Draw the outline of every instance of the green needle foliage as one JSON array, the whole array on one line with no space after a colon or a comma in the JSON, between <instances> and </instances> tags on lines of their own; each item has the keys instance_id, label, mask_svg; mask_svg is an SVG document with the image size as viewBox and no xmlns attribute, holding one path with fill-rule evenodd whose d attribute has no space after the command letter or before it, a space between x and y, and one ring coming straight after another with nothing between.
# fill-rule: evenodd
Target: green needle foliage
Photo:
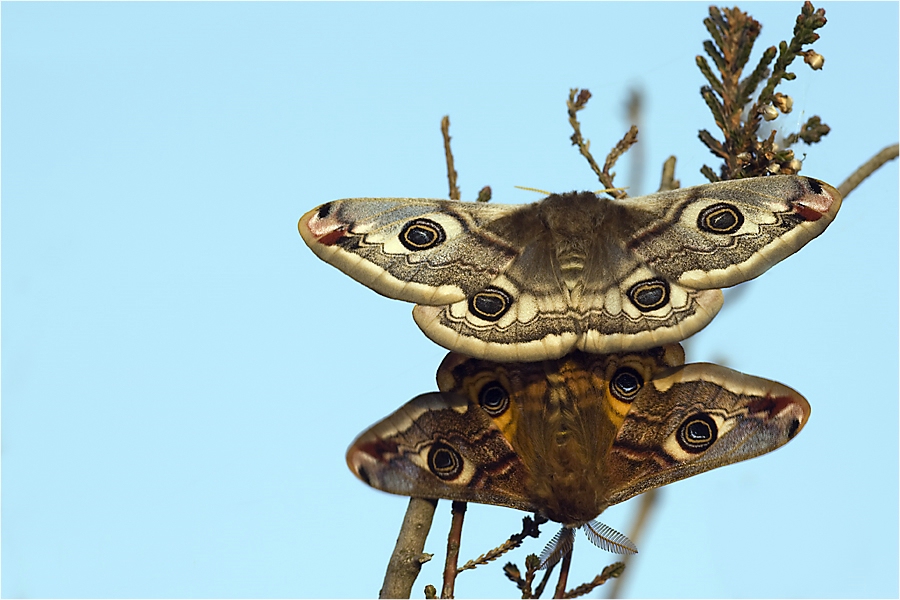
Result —
<instances>
[{"instance_id":1,"label":"green needle foliage","mask_svg":"<svg viewBox=\"0 0 900 600\"><path fill-rule=\"evenodd\" d=\"M697 65L709 84L699 90L724 138L720 141L704 129L699 132L699 137L712 153L724 161L717 175L711 167L704 165L700 171L711 181L760 176L777 173L789 174L798 173L802 165L789 147L801 140L807 144L817 143L831 129L817 116L811 117L798 132L784 135L781 141L776 143L776 129L760 139L762 120L770 121L792 111L792 98L775 90L784 82L792 80L797 76L787 69L799 55L814 71L822 68L825 58L807 47L820 38L815 31L826 24L824 9L816 9L807 0L796 21L791 41L767 48L751 73L741 79L762 25L739 8L725 9L710 7L710 16L703 21L712 38L702 45L715 66L717 74L703 55L695 57ZM754 101L753 97L760 85L764 85Z\"/></svg>"}]
</instances>

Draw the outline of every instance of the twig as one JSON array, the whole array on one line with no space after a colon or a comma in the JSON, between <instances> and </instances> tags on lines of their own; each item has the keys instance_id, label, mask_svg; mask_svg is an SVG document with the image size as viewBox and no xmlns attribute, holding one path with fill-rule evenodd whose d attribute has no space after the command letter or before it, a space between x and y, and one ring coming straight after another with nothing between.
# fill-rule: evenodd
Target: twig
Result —
<instances>
[{"instance_id":1,"label":"twig","mask_svg":"<svg viewBox=\"0 0 900 600\"><path fill-rule=\"evenodd\" d=\"M632 125L629 130L610 152L607 157L603 169L604 179L600 180L606 185L611 188L615 174L611 170L619 158L633 145L637 142L638 129L636 125ZM612 192L608 192L613 196L620 199L627 197L627 193L622 190Z\"/></svg>"},{"instance_id":2,"label":"twig","mask_svg":"<svg viewBox=\"0 0 900 600\"><path fill-rule=\"evenodd\" d=\"M444 116L441 121L441 128L444 144L445 154L446 158L449 187L449 196L451 200L460 200L460 191L457 185L457 173L454 167L454 162L450 144L449 126L450 126L449 116Z\"/></svg>"},{"instance_id":3,"label":"twig","mask_svg":"<svg viewBox=\"0 0 900 600\"><path fill-rule=\"evenodd\" d=\"M606 188L613 188L613 184L603 181L603 173L599 166L594 159L589 150L590 142L584 139L581 133L580 124L576 117L577 112L583 109L586 105L591 96L590 90L584 89L572 88L570 91L567 106L569 122L574 132L570 139L574 145L578 146L580 153L585 157L592 169Z\"/></svg>"},{"instance_id":4,"label":"twig","mask_svg":"<svg viewBox=\"0 0 900 600\"><path fill-rule=\"evenodd\" d=\"M816 8L807 0L796 20L791 40L766 49L756 67L744 79L740 79L761 29L761 24L739 9L722 9L712 6L704 23L712 38L702 45L718 71L718 77L705 57L696 56L696 64L709 84L701 87L700 92L724 138L720 141L705 129L699 132L700 139L714 155L723 161L718 174L705 164L700 171L711 181L725 180L779 173L790 174L799 172L802 165L789 147L800 139L809 144L819 142L831 129L816 116L811 117L798 133L787 134L780 144L776 143L774 130L764 139L760 138L760 129L763 119L770 121L792 110L793 100L785 94L774 90L783 82L793 80L797 76L787 69L795 59L802 56L807 64L815 70L821 69L824 60L822 56L810 49L802 49L820 39L815 31L826 25L825 10ZM756 88L763 85L756 100L752 101Z\"/></svg>"},{"instance_id":5,"label":"twig","mask_svg":"<svg viewBox=\"0 0 900 600\"><path fill-rule=\"evenodd\" d=\"M522 531L513 535L501 545L479 556L475 560L470 560L457 570L459 572L475 568L480 565L486 564L498 558L509 551L519 547L526 537L532 537L537 538L540 534L539 526L547 521L547 519L536 515L534 520L530 517L524 517Z\"/></svg>"},{"instance_id":6,"label":"twig","mask_svg":"<svg viewBox=\"0 0 900 600\"><path fill-rule=\"evenodd\" d=\"M556 565L552 565L543 571L543 576L537 589L533 593L532 588L534 578L540 566L540 560L535 554L531 554L526 557L526 575L523 580L517 566L511 562L506 564L503 569L507 577L515 583L522 592L522 598L539 598L545 588L546 584Z\"/></svg>"},{"instance_id":7,"label":"twig","mask_svg":"<svg viewBox=\"0 0 900 600\"><path fill-rule=\"evenodd\" d=\"M634 195L640 195L643 188L645 166L644 145L638 144L632 151L630 155L630 171L628 181L629 187ZM633 87L629 92L627 103L627 111L629 123L641 129L643 120L644 96L642 91Z\"/></svg>"},{"instance_id":8,"label":"twig","mask_svg":"<svg viewBox=\"0 0 900 600\"><path fill-rule=\"evenodd\" d=\"M597 587L603 584L611 578L616 578L616 583L622 580L620 578L626 567L622 561L609 565L589 583L583 584L567 592L564 597L567 598L574 598L582 596L590 592Z\"/></svg>"},{"instance_id":9,"label":"twig","mask_svg":"<svg viewBox=\"0 0 900 600\"><path fill-rule=\"evenodd\" d=\"M476 568L478 566L486 564L500 557L504 554L520 546L523 540L514 540L510 538L497 547L490 550L486 553L480 555L475 559L467 561L463 566L458 569L459 572Z\"/></svg>"},{"instance_id":10,"label":"twig","mask_svg":"<svg viewBox=\"0 0 900 600\"><path fill-rule=\"evenodd\" d=\"M625 135L610 152L602 169L598 165L590 152L590 141L584 139L581 133L580 124L577 118L577 112L585 108L588 101L591 97L590 91L586 89L571 88L567 102L569 122L574 132L570 139L579 149L580 153L584 156L606 190L612 197L620 199L627 197L626 193L622 190L615 188L613 181L615 174L610 171L619 157L637 141L637 127L633 125Z\"/></svg>"},{"instance_id":11,"label":"twig","mask_svg":"<svg viewBox=\"0 0 900 600\"><path fill-rule=\"evenodd\" d=\"M561 569L557 585L554 594L554 598L565 598L565 590L573 553L573 549L570 549L570 551L566 553L561 562Z\"/></svg>"},{"instance_id":12,"label":"twig","mask_svg":"<svg viewBox=\"0 0 900 600\"><path fill-rule=\"evenodd\" d=\"M860 167L843 182L837 189L844 198L863 181L879 168L889 161L897 158L900 147L897 143L885 148L879 152L872 158Z\"/></svg>"},{"instance_id":13,"label":"twig","mask_svg":"<svg viewBox=\"0 0 900 600\"><path fill-rule=\"evenodd\" d=\"M545 588L556 565L554 565L544 570L544 575L541 580L538 586L534 592L534 598L540 598ZM538 556L534 555L533 555L537 561ZM531 580L533 581L534 575L532 574ZM537 564L539 565L539 561Z\"/></svg>"},{"instance_id":14,"label":"twig","mask_svg":"<svg viewBox=\"0 0 900 600\"><path fill-rule=\"evenodd\" d=\"M450 531L448 536L447 551L443 576L443 583L441 595L442 599L454 598L454 587L455 581L458 571L457 567L463 524L467 506L466 502L452 501L452 519Z\"/></svg>"},{"instance_id":15,"label":"twig","mask_svg":"<svg viewBox=\"0 0 900 600\"><path fill-rule=\"evenodd\" d=\"M782 144L784 148L788 148L799 141L803 141L807 146L818 142L831 131L828 125L821 122L821 118L817 116L811 116L801 128L800 132L790 134L784 137Z\"/></svg>"},{"instance_id":16,"label":"twig","mask_svg":"<svg viewBox=\"0 0 900 600\"><path fill-rule=\"evenodd\" d=\"M424 546L431 524L438 500L411 498L388 566L383 584L378 598L409 598L414 583L423 563L429 561L432 555L423 552Z\"/></svg>"},{"instance_id":17,"label":"twig","mask_svg":"<svg viewBox=\"0 0 900 600\"><path fill-rule=\"evenodd\" d=\"M662 192L680 188L680 182L674 178L675 172L676 160L676 156L670 156L664 163L662 173L661 182L658 191Z\"/></svg>"}]
</instances>

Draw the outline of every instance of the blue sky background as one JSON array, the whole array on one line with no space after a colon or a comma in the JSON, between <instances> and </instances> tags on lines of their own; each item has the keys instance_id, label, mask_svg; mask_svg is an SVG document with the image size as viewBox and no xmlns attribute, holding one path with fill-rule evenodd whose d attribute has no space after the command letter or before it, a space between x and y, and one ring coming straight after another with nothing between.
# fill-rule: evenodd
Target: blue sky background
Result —
<instances>
[{"instance_id":1,"label":"blue sky background","mask_svg":"<svg viewBox=\"0 0 900 600\"><path fill-rule=\"evenodd\" d=\"M299 215L327 200L358 196L447 196L439 120L448 113L462 192L470 201L485 184L499 203L536 200L514 184L558 191L601 187L570 142L564 102L570 87L587 87L595 94L581 121L599 159L626 130L623 104L629 88L643 89L646 107L640 142L647 163L643 193L656 188L663 159L676 153L682 185L703 183L698 167L717 164L697 139L697 130L715 126L697 91L707 3L621 4L5 3L2 9L2 591L4 597L342 597L376 595L408 501L366 488L345 467L344 450L358 433L419 393L435 389L434 373L445 352L418 332L407 304L383 298L314 257L296 233ZM625 593L636 596L873 597L898 595L898 169L895 161L855 190L824 235L750 285L688 347L688 361L712 360L795 387L814 407L809 424L793 442L775 453L668 486L629 573ZM820 73L796 64L797 80L781 88L794 98L794 112L778 122L792 130L815 113L833 128L823 143L809 149L803 172L837 185L875 152L898 140L898 5L894 3L824 3L829 21L816 48L827 59ZM460 558L474 557L519 530L522 512L470 504ZM740 4L764 25L759 50L789 37L801 3ZM518 596L498 563L459 576L457 596ZM413 589L440 582L450 505L441 501L426 551L437 553ZM580 539L576 543L571 585L590 578L615 558ZM607 510L600 519L627 534L637 500ZM541 538L508 556L520 565L547 542ZM628 184L628 158L619 165L619 184Z\"/></svg>"}]
</instances>

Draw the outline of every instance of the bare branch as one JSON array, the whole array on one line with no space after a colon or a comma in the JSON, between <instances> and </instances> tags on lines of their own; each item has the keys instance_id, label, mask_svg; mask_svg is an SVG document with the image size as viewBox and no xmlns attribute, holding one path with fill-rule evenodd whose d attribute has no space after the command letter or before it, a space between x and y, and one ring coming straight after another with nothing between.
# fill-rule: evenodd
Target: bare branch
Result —
<instances>
[{"instance_id":1,"label":"bare branch","mask_svg":"<svg viewBox=\"0 0 900 600\"><path fill-rule=\"evenodd\" d=\"M445 154L446 158L449 187L449 196L451 200L460 200L460 191L457 185L457 173L454 167L454 162L450 144L449 126L450 126L449 116L444 116L441 121L441 128L444 144Z\"/></svg>"},{"instance_id":2,"label":"bare branch","mask_svg":"<svg viewBox=\"0 0 900 600\"><path fill-rule=\"evenodd\" d=\"M610 152L607 157L604 165L601 180L608 188L612 188L615 175L611 171L620 156L621 156L633 145L637 142L638 129L636 125L632 125L629 130ZM614 197L621 199L627 197L627 194L621 190L607 192Z\"/></svg>"},{"instance_id":3,"label":"bare branch","mask_svg":"<svg viewBox=\"0 0 900 600\"><path fill-rule=\"evenodd\" d=\"M580 124L577 118L577 112L585 108L592 94L586 89L571 88L567 102L569 122L574 132L570 139L574 145L578 146L580 153L584 156L604 187L606 192L615 198L624 198L628 195L622 190L615 187L613 181L615 174L610 172L619 157L631 147L637 140L637 127L633 125L625 135L608 154L604 167L601 169L590 152L590 141L584 139L581 133Z\"/></svg>"},{"instance_id":4,"label":"bare branch","mask_svg":"<svg viewBox=\"0 0 900 600\"><path fill-rule=\"evenodd\" d=\"M565 590L567 583L568 574L570 569L573 552L571 549L563 558L561 562L561 569L557 585L554 594L554 598L564 598L566 594Z\"/></svg>"},{"instance_id":5,"label":"bare branch","mask_svg":"<svg viewBox=\"0 0 900 600\"><path fill-rule=\"evenodd\" d=\"M580 124L576 117L577 112L583 109L586 105L591 96L590 90L573 88L570 91L567 103L569 122L574 131L573 135L570 138L573 144L578 146L580 152L586 159L593 170L605 187L612 188L612 183L608 183L603 180L603 174L599 166L594 159L589 150L590 142L584 139L581 133Z\"/></svg>"},{"instance_id":6,"label":"bare branch","mask_svg":"<svg viewBox=\"0 0 900 600\"><path fill-rule=\"evenodd\" d=\"M379 598L409 598L414 583L423 563L431 559L431 555L423 552L425 541L431 526L437 500L411 498L394 550L390 559Z\"/></svg>"},{"instance_id":7,"label":"bare branch","mask_svg":"<svg viewBox=\"0 0 900 600\"><path fill-rule=\"evenodd\" d=\"M628 183L633 195L640 195L644 189L645 160L644 145L638 144L631 150L630 159L630 171L628 179ZM628 92L627 109L628 121L639 129L642 127L644 111L644 93L639 89L633 88Z\"/></svg>"},{"instance_id":8,"label":"bare branch","mask_svg":"<svg viewBox=\"0 0 900 600\"><path fill-rule=\"evenodd\" d=\"M442 599L454 598L454 587L455 581L458 571L457 567L463 524L467 506L466 502L452 501L452 519L450 531L448 536L447 551L443 576L443 583L441 595Z\"/></svg>"},{"instance_id":9,"label":"bare branch","mask_svg":"<svg viewBox=\"0 0 900 600\"><path fill-rule=\"evenodd\" d=\"M897 158L900 147L897 143L885 148L864 164L846 179L837 189L844 198L863 181L879 168L889 161Z\"/></svg>"},{"instance_id":10,"label":"bare branch","mask_svg":"<svg viewBox=\"0 0 900 600\"><path fill-rule=\"evenodd\" d=\"M680 182L674 178L675 172L676 160L676 156L671 156L664 162L660 186L658 192L667 191L680 188Z\"/></svg>"}]
</instances>

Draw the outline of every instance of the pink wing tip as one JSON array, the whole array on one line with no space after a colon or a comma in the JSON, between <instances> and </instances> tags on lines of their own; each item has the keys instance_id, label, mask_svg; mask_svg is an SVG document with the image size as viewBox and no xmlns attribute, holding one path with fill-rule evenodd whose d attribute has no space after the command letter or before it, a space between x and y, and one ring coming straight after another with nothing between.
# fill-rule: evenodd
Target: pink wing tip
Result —
<instances>
[{"instance_id":1,"label":"pink wing tip","mask_svg":"<svg viewBox=\"0 0 900 600\"><path fill-rule=\"evenodd\" d=\"M310 212L308 218L301 219L300 227L306 229L316 239L318 243L328 246L333 245L345 235L347 231L347 225L335 218L327 208L327 204Z\"/></svg>"},{"instance_id":2,"label":"pink wing tip","mask_svg":"<svg viewBox=\"0 0 900 600\"><path fill-rule=\"evenodd\" d=\"M809 191L793 201L794 211L807 221L815 221L828 214L840 196L835 188L821 181L811 178L805 178L809 187Z\"/></svg>"},{"instance_id":3,"label":"pink wing tip","mask_svg":"<svg viewBox=\"0 0 900 600\"><path fill-rule=\"evenodd\" d=\"M801 395L797 394L795 395L782 395L778 396L768 395L755 401L748 407L750 414L759 413L765 413L766 420L774 418L781 418L793 416L797 423L795 434L808 420L811 412L809 404Z\"/></svg>"}]
</instances>

